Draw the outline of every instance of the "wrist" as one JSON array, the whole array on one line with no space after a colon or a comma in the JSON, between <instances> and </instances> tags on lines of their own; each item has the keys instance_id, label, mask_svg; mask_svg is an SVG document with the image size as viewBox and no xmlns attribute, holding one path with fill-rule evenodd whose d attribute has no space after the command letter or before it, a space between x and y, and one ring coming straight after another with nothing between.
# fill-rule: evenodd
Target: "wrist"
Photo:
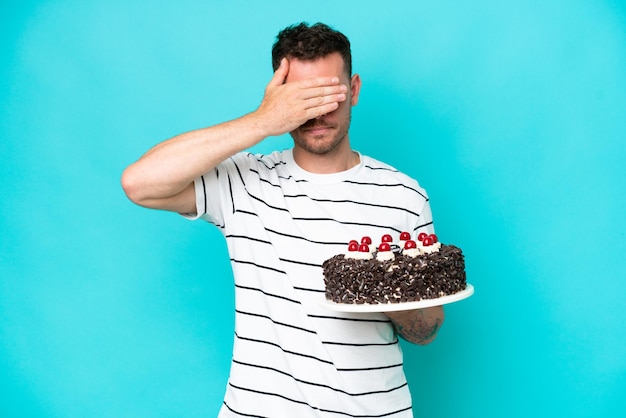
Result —
<instances>
[{"instance_id":1,"label":"wrist","mask_svg":"<svg viewBox=\"0 0 626 418\"><path fill-rule=\"evenodd\" d=\"M259 142L268 137L273 136L280 135L280 133L276 133L276 129L273 129L267 117L258 112L260 111L256 110L242 117L246 124L246 128L249 133L254 137L255 144Z\"/></svg>"}]
</instances>

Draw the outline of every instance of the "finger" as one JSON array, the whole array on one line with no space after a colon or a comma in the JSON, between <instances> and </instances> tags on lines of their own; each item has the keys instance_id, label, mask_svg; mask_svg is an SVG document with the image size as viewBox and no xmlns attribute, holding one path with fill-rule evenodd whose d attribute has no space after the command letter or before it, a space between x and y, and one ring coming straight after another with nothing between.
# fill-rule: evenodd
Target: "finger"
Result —
<instances>
[{"instance_id":1,"label":"finger","mask_svg":"<svg viewBox=\"0 0 626 418\"><path fill-rule=\"evenodd\" d=\"M331 103L335 103L338 104L343 101L347 100L347 95L344 93L338 93L336 94L330 94L322 96L314 96L307 99L303 100L304 108L309 109L317 107L324 106Z\"/></svg>"},{"instance_id":2,"label":"finger","mask_svg":"<svg viewBox=\"0 0 626 418\"><path fill-rule=\"evenodd\" d=\"M307 109L307 120L313 119L335 111L339 107L339 103L335 101L318 106Z\"/></svg>"},{"instance_id":3,"label":"finger","mask_svg":"<svg viewBox=\"0 0 626 418\"><path fill-rule=\"evenodd\" d=\"M305 114L308 119L318 117L331 112L335 110L339 107L340 102L345 101L345 94L343 97L337 96L334 98L321 98L311 99L306 102L305 107Z\"/></svg>"},{"instance_id":4,"label":"finger","mask_svg":"<svg viewBox=\"0 0 626 418\"><path fill-rule=\"evenodd\" d=\"M309 88L302 90L302 97L306 99L320 97L334 96L347 93L347 87L344 85L334 85L332 86L322 86Z\"/></svg>"},{"instance_id":5,"label":"finger","mask_svg":"<svg viewBox=\"0 0 626 418\"><path fill-rule=\"evenodd\" d=\"M275 72L269 84L269 85L274 86L278 86L284 83L288 73L289 69L289 61L284 57L281 61L280 65Z\"/></svg>"},{"instance_id":6,"label":"finger","mask_svg":"<svg viewBox=\"0 0 626 418\"><path fill-rule=\"evenodd\" d=\"M301 79L298 83L300 88L305 89L316 88L318 87L340 85L339 84L340 81L338 77L316 77L312 78Z\"/></svg>"}]
</instances>

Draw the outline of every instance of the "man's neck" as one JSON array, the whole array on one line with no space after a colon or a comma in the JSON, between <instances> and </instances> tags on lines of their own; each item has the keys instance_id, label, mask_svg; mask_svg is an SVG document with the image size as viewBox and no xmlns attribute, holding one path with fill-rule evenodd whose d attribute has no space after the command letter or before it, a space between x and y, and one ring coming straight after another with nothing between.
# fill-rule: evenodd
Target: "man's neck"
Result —
<instances>
[{"instance_id":1,"label":"man's neck","mask_svg":"<svg viewBox=\"0 0 626 418\"><path fill-rule=\"evenodd\" d=\"M311 173L320 174L331 174L346 171L360 163L360 158L358 153L352 150L349 146L344 150L337 150L338 152L331 151L330 153L320 155L311 153L299 147L294 146L293 151L293 158L300 168Z\"/></svg>"}]
</instances>

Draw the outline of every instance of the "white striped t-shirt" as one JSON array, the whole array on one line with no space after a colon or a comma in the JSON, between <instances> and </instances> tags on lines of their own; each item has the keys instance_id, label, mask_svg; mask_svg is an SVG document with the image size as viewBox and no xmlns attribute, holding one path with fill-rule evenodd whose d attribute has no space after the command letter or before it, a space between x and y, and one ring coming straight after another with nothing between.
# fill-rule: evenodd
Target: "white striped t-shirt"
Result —
<instances>
[{"instance_id":1,"label":"white striped t-shirt","mask_svg":"<svg viewBox=\"0 0 626 418\"><path fill-rule=\"evenodd\" d=\"M235 282L235 332L231 370L220 417L411 417L411 398L403 370L402 353L391 323L382 313L355 314L334 312L323 307L324 287L321 265L327 258L346 251L348 241L368 235L377 244L383 234L391 234L397 240L401 231L433 233L431 212L426 193L416 181L385 164L361 154L358 165L344 172L322 175L306 172L294 162L291 149L269 155L237 154L195 181L197 215L219 227L227 241Z\"/></svg>"}]
</instances>

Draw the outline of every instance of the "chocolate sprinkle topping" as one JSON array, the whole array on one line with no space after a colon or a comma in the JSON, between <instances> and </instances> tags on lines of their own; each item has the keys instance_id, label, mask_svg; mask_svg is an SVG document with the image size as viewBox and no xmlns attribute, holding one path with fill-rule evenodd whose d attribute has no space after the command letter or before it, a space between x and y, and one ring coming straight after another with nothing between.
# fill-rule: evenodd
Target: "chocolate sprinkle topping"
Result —
<instances>
[{"instance_id":1,"label":"chocolate sprinkle topping","mask_svg":"<svg viewBox=\"0 0 626 418\"><path fill-rule=\"evenodd\" d=\"M442 245L438 252L413 257L397 254L394 260L380 261L375 259L363 260L345 258L343 254L337 255L325 261L322 266L326 288L326 298L337 303L356 304L378 304L408 302L435 298L456 293L466 288L466 279L464 257L460 248L452 245Z\"/></svg>"}]
</instances>

